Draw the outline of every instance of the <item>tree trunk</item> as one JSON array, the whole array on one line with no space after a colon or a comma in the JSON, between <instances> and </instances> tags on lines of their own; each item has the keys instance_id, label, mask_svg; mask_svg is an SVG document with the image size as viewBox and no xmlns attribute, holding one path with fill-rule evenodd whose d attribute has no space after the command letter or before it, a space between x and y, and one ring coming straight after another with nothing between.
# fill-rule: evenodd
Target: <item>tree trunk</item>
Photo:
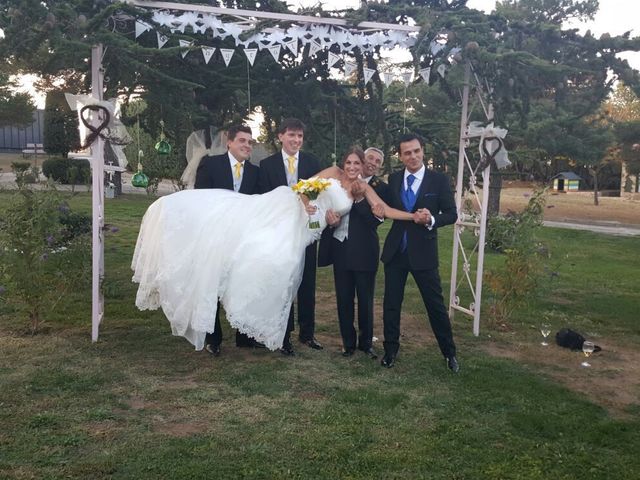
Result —
<instances>
[{"instance_id":1,"label":"tree trunk","mask_svg":"<svg viewBox=\"0 0 640 480\"><path fill-rule=\"evenodd\" d=\"M594 183L594 204L595 206L599 206L598 190L599 190L598 183L598 175L597 170L596 170L593 175Z\"/></svg>"}]
</instances>

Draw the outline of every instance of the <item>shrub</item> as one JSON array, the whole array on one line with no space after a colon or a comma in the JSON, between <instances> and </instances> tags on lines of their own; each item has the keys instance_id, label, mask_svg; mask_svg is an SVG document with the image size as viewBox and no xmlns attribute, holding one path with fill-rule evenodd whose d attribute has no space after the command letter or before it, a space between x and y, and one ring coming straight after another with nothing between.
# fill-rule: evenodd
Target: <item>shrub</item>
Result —
<instances>
[{"instance_id":1,"label":"shrub","mask_svg":"<svg viewBox=\"0 0 640 480\"><path fill-rule=\"evenodd\" d=\"M511 212L503 217L497 216L489 218L489 226L487 234L487 245L494 250L506 254L505 264L501 267L487 271L485 277L490 294L489 303L493 320L505 326L513 311L534 298L539 290L539 282L545 267L544 256L548 256L548 251L537 241L535 233L542 225L542 215L546 199L546 189L540 189L533 194L524 210L519 213Z\"/></svg>"},{"instance_id":2,"label":"shrub","mask_svg":"<svg viewBox=\"0 0 640 480\"><path fill-rule=\"evenodd\" d=\"M16 182L18 185L31 183L35 183L37 179L37 169L31 167L31 163L27 162L13 161L11 165L12 170L16 177Z\"/></svg>"},{"instance_id":3,"label":"shrub","mask_svg":"<svg viewBox=\"0 0 640 480\"><path fill-rule=\"evenodd\" d=\"M84 184L89 182L91 178L91 172L89 164L86 160L80 159L58 158L52 158L44 161L42 165L43 174L48 178L63 184Z\"/></svg>"},{"instance_id":4,"label":"shrub","mask_svg":"<svg viewBox=\"0 0 640 480\"><path fill-rule=\"evenodd\" d=\"M53 189L35 191L20 184L18 189L9 193L0 215L0 282L2 289L0 301L5 301L26 312L29 318L31 333L36 334L47 311L52 311L68 290L89 284L90 252L89 235L85 234L87 221L72 213L62 199L61 195Z\"/></svg>"}]
</instances>

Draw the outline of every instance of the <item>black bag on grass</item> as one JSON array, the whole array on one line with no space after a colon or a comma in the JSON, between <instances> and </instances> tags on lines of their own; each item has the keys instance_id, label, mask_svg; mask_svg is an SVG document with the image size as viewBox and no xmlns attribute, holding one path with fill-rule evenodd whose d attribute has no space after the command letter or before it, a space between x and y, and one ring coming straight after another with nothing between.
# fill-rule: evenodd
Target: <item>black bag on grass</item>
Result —
<instances>
[{"instance_id":1,"label":"black bag on grass","mask_svg":"<svg viewBox=\"0 0 640 480\"><path fill-rule=\"evenodd\" d=\"M557 345L576 351L582 350L583 343L585 342L585 338L579 333L572 330L568 328L564 328L556 333L556 341ZM595 352L601 351L601 347L595 345L594 353Z\"/></svg>"}]
</instances>

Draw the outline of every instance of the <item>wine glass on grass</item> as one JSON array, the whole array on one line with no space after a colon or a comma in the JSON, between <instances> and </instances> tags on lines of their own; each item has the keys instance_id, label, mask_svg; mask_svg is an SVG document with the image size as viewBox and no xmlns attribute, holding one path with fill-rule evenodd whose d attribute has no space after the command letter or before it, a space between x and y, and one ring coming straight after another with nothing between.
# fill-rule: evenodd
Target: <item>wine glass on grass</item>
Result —
<instances>
[{"instance_id":1,"label":"wine glass on grass","mask_svg":"<svg viewBox=\"0 0 640 480\"><path fill-rule=\"evenodd\" d=\"M594 352L595 346L593 342L589 341L584 341L582 348L582 350L584 354L587 358ZM589 367L592 365L586 361L581 362L581 366L585 367Z\"/></svg>"},{"instance_id":2,"label":"wine glass on grass","mask_svg":"<svg viewBox=\"0 0 640 480\"><path fill-rule=\"evenodd\" d=\"M551 332L551 327L548 323L543 323L540 328L540 331L543 337L543 342L542 340L541 345L546 346L548 346L547 339Z\"/></svg>"}]
</instances>

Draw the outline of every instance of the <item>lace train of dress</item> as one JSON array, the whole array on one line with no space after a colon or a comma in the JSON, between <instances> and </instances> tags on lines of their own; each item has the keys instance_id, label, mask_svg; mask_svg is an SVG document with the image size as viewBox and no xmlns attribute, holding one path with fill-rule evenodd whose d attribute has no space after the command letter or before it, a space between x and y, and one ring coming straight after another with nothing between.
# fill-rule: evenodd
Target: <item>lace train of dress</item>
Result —
<instances>
[{"instance_id":1,"label":"lace train of dress","mask_svg":"<svg viewBox=\"0 0 640 480\"><path fill-rule=\"evenodd\" d=\"M324 213L329 207L343 215L350 210L352 202L337 180L332 180L331 186L314 201L320 210L321 228L313 231L307 227L308 217L298 196L289 187L281 187L262 195L245 195L225 190L185 190L159 199L148 208L142 222L132 262L133 281L139 283L135 306L142 310L162 308L171 325L173 334L185 337L199 350L203 348L206 332L213 332L218 298L223 304L229 324L275 350L282 346L291 304L301 280L305 247L319 237L321 231L325 226Z\"/></svg>"}]
</instances>

